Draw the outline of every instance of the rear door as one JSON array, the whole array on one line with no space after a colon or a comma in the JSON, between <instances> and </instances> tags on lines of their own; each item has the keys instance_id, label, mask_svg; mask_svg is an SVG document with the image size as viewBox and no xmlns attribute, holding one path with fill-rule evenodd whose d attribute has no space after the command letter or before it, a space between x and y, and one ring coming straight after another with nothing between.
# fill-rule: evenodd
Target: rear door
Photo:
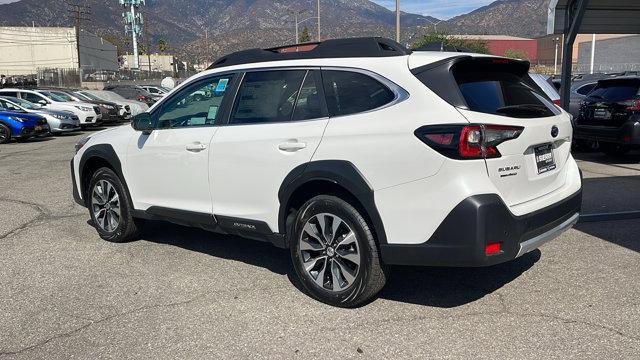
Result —
<instances>
[{"instance_id":1,"label":"rear door","mask_svg":"<svg viewBox=\"0 0 640 360\"><path fill-rule=\"evenodd\" d=\"M455 66L452 72L458 87L467 105L459 110L471 124L486 124L524 127L523 131L518 138L504 142L497 146L501 156L497 158L486 159L488 174L504 201L510 206L517 205L551 193L564 185L566 178L565 166L569 160L572 131L570 116L559 109L528 75L525 64L511 63L503 59L484 59L479 61L472 61Z\"/></svg>"},{"instance_id":2,"label":"rear door","mask_svg":"<svg viewBox=\"0 0 640 360\"><path fill-rule=\"evenodd\" d=\"M640 107L640 78L630 78L626 79L613 79L600 81L594 89L588 95L582 105L579 117L577 121L578 125L596 126L617 128L623 125Z\"/></svg>"},{"instance_id":3,"label":"rear door","mask_svg":"<svg viewBox=\"0 0 640 360\"><path fill-rule=\"evenodd\" d=\"M213 141L213 164L210 175L213 195L214 214L237 218L267 222L272 231L277 231L279 202L277 195L285 177L295 168L310 161L320 142L328 121L326 106L322 90L322 81L318 70L294 69L290 70L271 70L247 72L239 88L228 124L220 128Z\"/></svg>"}]
</instances>

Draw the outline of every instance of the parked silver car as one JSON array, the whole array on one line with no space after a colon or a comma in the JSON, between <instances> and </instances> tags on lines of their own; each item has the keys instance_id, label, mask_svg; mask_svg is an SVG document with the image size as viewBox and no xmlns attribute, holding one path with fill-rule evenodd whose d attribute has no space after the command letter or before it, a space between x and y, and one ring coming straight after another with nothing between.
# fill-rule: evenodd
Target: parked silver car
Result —
<instances>
[{"instance_id":1,"label":"parked silver car","mask_svg":"<svg viewBox=\"0 0 640 360\"><path fill-rule=\"evenodd\" d=\"M74 114L70 112L60 111L45 109L38 105L25 100L13 97L0 97L0 107L11 111L24 112L37 114L44 117L46 119L52 134L63 133L77 131L81 130L79 118Z\"/></svg>"},{"instance_id":2,"label":"parked silver car","mask_svg":"<svg viewBox=\"0 0 640 360\"><path fill-rule=\"evenodd\" d=\"M127 99L115 93L110 91L100 90L82 90L77 92L92 99L108 101L118 104L124 112L122 115L125 119L129 119L134 116L138 114L146 111L149 107L148 105L142 102Z\"/></svg>"}]
</instances>

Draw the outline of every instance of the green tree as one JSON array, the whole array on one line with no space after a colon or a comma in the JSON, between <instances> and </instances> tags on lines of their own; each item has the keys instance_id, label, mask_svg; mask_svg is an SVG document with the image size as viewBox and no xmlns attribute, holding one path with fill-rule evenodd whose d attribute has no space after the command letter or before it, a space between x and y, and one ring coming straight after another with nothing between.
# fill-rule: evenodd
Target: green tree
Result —
<instances>
[{"instance_id":1,"label":"green tree","mask_svg":"<svg viewBox=\"0 0 640 360\"><path fill-rule=\"evenodd\" d=\"M300 37L299 42L302 43L306 43L311 41L311 36L308 27L305 26Z\"/></svg>"},{"instance_id":2,"label":"green tree","mask_svg":"<svg viewBox=\"0 0 640 360\"><path fill-rule=\"evenodd\" d=\"M509 49L505 51L504 56L508 58L525 60L529 60L528 54L523 50L519 49Z\"/></svg>"},{"instance_id":3,"label":"green tree","mask_svg":"<svg viewBox=\"0 0 640 360\"><path fill-rule=\"evenodd\" d=\"M426 34L415 42L412 47L414 50L433 43L442 44L443 47L452 46L469 50L471 52L485 54L489 54L490 52L486 42L479 40L475 40L463 39L440 32L432 32Z\"/></svg>"},{"instance_id":4,"label":"green tree","mask_svg":"<svg viewBox=\"0 0 640 360\"><path fill-rule=\"evenodd\" d=\"M157 47L160 53L164 53L167 49L167 42L163 39L159 39L157 43Z\"/></svg>"}]
</instances>

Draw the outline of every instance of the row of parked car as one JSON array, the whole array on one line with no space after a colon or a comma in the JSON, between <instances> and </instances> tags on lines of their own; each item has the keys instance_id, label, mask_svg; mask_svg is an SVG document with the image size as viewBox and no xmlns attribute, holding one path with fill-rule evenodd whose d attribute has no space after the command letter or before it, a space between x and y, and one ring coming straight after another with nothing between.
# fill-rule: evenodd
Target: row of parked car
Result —
<instances>
[{"instance_id":1,"label":"row of parked car","mask_svg":"<svg viewBox=\"0 0 640 360\"><path fill-rule=\"evenodd\" d=\"M134 116L145 111L170 90L157 86L118 85L101 90L68 89L54 88L36 88L32 89L12 88L0 89L0 144L8 142L12 139L19 141L25 141L34 137L78 131L82 128L101 125L114 124L129 120Z\"/></svg>"},{"instance_id":2,"label":"row of parked car","mask_svg":"<svg viewBox=\"0 0 640 360\"><path fill-rule=\"evenodd\" d=\"M576 148L584 150L598 150L610 155L617 156L622 155L633 149L640 148L640 75L636 72L626 72L628 73L578 75L573 78L570 93L570 112L573 116L574 134L574 144ZM551 83L559 89L560 83L559 79L552 79Z\"/></svg>"}]
</instances>

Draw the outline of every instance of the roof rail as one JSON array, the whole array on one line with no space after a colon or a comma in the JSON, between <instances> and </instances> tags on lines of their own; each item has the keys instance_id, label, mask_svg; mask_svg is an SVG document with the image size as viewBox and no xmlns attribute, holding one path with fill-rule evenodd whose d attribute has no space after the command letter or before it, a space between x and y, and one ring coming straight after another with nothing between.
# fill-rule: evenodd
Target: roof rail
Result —
<instances>
[{"instance_id":1,"label":"roof rail","mask_svg":"<svg viewBox=\"0 0 640 360\"><path fill-rule=\"evenodd\" d=\"M212 69L235 65L260 62L305 59L330 58L371 57L387 57L409 55L411 51L402 45L392 40L379 37L366 37L360 38L334 39L316 43L297 44L268 49L252 49L240 51L227 55L215 61L208 69Z\"/></svg>"}]
</instances>

